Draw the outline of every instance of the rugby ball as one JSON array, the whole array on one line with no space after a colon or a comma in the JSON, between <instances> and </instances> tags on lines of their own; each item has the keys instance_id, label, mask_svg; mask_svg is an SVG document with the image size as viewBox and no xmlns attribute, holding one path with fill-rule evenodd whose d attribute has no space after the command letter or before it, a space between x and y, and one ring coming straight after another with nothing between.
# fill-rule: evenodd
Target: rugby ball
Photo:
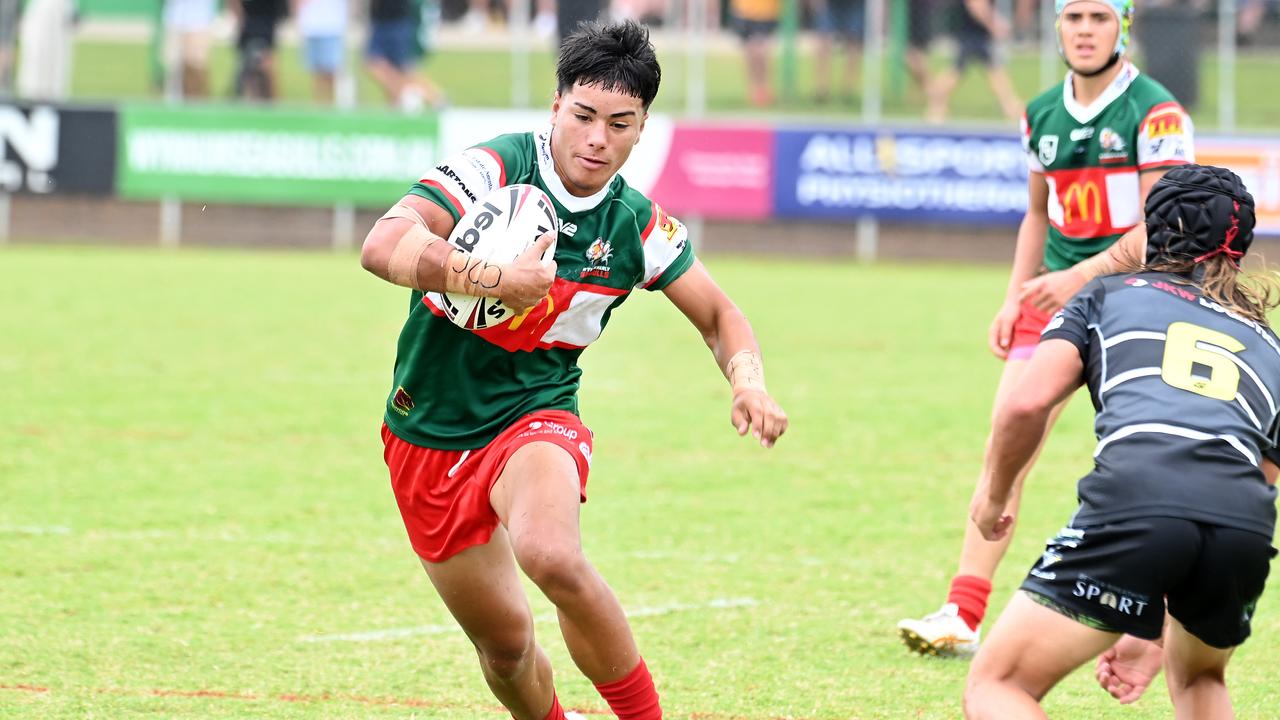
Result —
<instances>
[{"instance_id":1,"label":"rugby ball","mask_svg":"<svg viewBox=\"0 0 1280 720\"><path fill-rule=\"evenodd\" d=\"M448 240L454 246L490 263L501 264L512 262L548 230L558 234L558 221L552 201L543 191L533 185L517 184L498 188L480 199L460 218ZM460 327L470 330L480 330L499 325L517 315L497 298L478 297L443 292L443 310L447 318ZM552 260L557 243L555 239L543 255L543 261Z\"/></svg>"}]
</instances>

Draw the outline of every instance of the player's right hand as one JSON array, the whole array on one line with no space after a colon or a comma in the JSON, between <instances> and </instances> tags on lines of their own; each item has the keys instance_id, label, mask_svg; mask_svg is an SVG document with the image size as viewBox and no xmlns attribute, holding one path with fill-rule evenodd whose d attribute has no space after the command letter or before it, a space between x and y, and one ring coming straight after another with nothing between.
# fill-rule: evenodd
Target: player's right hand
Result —
<instances>
[{"instance_id":1,"label":"player's right hand","mask_svg":"<svg viewBox=\"0 0 1280 720\"><path fill-rule=\"evenodd\" d=\"M997 313L990 326L988 340L990 349L996 357L1003 359L1007 358L1013 338L1013 332L1014 326L1021 312L1020 307L1017 303L1005 302Z\"/></svg>"},{"instance_id":2,"label":"player's right hand","mask_svg":"<svg viewBox=\"0 0 1280 720\"><path fill-rule=\"evenodd\" d=\"M515 312L520 313L534 306L548 294L556 276L557 266L554 260L549 259L545 261L541 258L556 237L551 231L541 236L512 262L504 266L500 289L500 301Z\"/></svg>"}]
</instances>

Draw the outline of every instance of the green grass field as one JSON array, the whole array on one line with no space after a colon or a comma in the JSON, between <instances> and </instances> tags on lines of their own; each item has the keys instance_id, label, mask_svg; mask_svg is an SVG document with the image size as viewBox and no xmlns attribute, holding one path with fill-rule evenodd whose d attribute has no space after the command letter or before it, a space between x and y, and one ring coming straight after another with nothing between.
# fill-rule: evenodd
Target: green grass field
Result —
<instances>
[{"instance_id":1,"label":"green grass field","mask_svg":"<svg viewBox=\"0 0 1280 720\"><path fill-rule=\"evenodd\" d=\"M798 57L795 100L764 111L749 108L746 102L745 76L740 52L709 54L706 72L707 109L714 114L848 122L859 117L861 101L817 105L813 100L813 57L802 52ZM151 86L146 44L83 40L76 45L72 94L86 100L156 97L156 90ZM449 49L434 56L424 65L426 72L442 86L455 106L466 107L508 107L511 102L512 62L508 51ZM1269 87L1280 70L1280 54L1241 54L1236 72L1237 126L1242 129L1275 129L1280 111L1280 94L1255 92L1257 88ZM983 73L971 68L952 97L952 111L954 120L1013 126L1002 119ZM686 108L687 58L680 52L663 52L659 56L664 68L663 87L653 108L662 112L681 112ZM304 103L310 99L310 83L297 48L283 48L279 55L281 97L287 102ZM1206 50L1200 70L1200 104L1192 114L1199 130L1213 129L1218 121L1217 98L1218 67L1216 58ZM1038 52L1015 54L1008 68L1024 102L1044 89L1040 85ZM533 105L549 104L554 75L552 55L546 51L533 53L529 61ZM884 112L888 119L919 120L923 111L922 93L908 86L898 96L886 96ZM234 64L232 48L216 47L210 73L214 96L230 97ZM374 105L382 102L379 91L365 72L357 71L359 103ZM949 62L948 56L934 57L934 65L939 68Z\"/></svg>"},{"instance_id":2,"label":"green grass field","mask_svg":"<svg viewBox=\"0 0 1280 720\"><path fill-rule=\"evenodd\" d=\"M482 683L471 647L447 616L408 546L388 485L378 432L405 295L362 272L354 255L13 247L0 254L0 718L367 718L498 719L505 717ZM598 435L583 537L590 555L626 605L671 719L957 718L966 663L908 656L893 631L898 618L935 610L953 567L1000 365L984 349L985 326L1003 291L1005 268L798 263L711 257L708 266L749 315L765 348L771 388L793 419L790 433L768 453L729 428L727 388L695 332L658 294L632 298L584 360L583 415ZM1030 481L1020 534L995 583L998 609L1072 509L1074 480L1088 467L1092 445L1090 403L1075 399ZM1240 718L1275 718L1280 613L1273 588L1229 674ZM1080 671L1050 696L1048 712L1062 718L1166 718L1171 712L1162 684L1133 708L1121 710ZM573 667L555 630L545 619L537 627L567 706L602 715L605 705ZM534 594L534 616L548 618L550 605Z\"/></svg>"}]
</instances>

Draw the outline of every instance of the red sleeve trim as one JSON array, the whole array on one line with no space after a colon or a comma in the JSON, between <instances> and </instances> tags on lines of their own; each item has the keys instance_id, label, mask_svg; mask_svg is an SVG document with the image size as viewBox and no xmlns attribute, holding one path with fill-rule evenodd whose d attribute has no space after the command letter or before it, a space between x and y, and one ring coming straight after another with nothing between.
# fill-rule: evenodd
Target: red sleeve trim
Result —
<instances>
[{"instance_id":1,"label":"red sleeve trim","mask_svg":"<svg viewBox=\"0 0 1280 720\"><path fill-rule=\"evenodd\" d=\"M642 246L644 245L657 223L658 218L662 211L656 202L651 201L651 217L646 227L641 233L640 238Z\"/></svg>"},{"instance_id":2,"label":"red sleeve trim","mask_svg":"<svg viewBox=\"0 0 1280 720\"><path fill-rule=\"evenodd\" d=\"M497 163L500 170L499 187L507 186L505 165L500 155L494 150L491 148L482 146L478 148L489 154Z\"/></svg>"},{"instance_id":3,"label":"red sleeve trim","mask_svg":"<svg viewBox=\"0 0 1280 720\"><path fill-rule=\"evenodd\" d=\"M451 194L437 181L429 179L424 179L420 181L424 186L429 186L437 190L447 199L459 216L464 215L464 210L460 202Z\"/></svg>"},{"instance_id":4,"label":"red sleeve trim","mask_svg":"<svg viewBox=\"0 0 1280 720\"><path fill-rule=\"evenodd\" d=\"M1185 116L1185 111L1178 102L1168 101L1151 107L1143 118L1139 126L1139 132L1144 132L1148 124L1148 120L1152 117L1163 113L1174 108Z\"/></svg>"}]
</instances>

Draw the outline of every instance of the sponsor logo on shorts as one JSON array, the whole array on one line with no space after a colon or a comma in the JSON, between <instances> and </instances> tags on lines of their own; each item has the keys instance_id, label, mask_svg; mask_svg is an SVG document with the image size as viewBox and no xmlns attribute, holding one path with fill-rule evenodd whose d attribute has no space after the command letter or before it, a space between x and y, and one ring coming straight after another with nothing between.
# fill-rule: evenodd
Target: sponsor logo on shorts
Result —
<instances>
[{"instance_id":1,"label":"sponsor logo on shorts","mask_svg":"<svg viewBox=\"0 0 1280 720\"><path fill-rule=\"evenodd\" d=\"M578 449L585 459L589 467L592 459L591 448L587 443L583 442L578 444Z\"/></svg>"},{"instance_id":2,"label":"sponsor logo on shorts","mask_svg":"<svg viewBox=\"0 0 1280 720\"><path fill-rule=\"evenodd\" d=\"M554 435L558 435L572 441L577 440L579 433L576 429L570 427L562 424L550 421L533 421L529 425L526 431L520 434L519 437L526 437L533 434Z\"/></svg>"},{"instance_id":3,"label":"sponsor logo on shorts","mask_svg":"<svg viewBox=\"0 0 1280 720\"><path fill-rule=\"evenodd\" d=\"M398 386L392 398L392 409L404 416L408 416L410 412L415 406L413 399L402 386Z\"/></svg>"},{"instance_id":4,"label":"sponsor logo on shorts","mask_svg":"<svg viewBox=\"0 0 1280 720\"><path fill-rule=\"evenodd\" d=\"M1074 586L1073 595L1089 601L1094 601L1115 611L1122 614L1136 616L1141 616L1151 600L1147 596L1129 592L1094 579L1082 574L1076 581Z\"/></svg>"}]
</instances>

